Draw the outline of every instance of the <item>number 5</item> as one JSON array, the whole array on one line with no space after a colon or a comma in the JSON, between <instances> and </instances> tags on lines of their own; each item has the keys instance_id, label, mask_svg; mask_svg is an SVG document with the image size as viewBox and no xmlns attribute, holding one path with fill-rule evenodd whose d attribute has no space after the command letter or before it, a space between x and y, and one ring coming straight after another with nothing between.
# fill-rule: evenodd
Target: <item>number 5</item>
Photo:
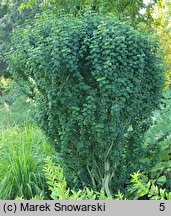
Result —
<instances>
[{"instance_id":1,"label":"number 5","mask_svg":"<svg viewBox=\"0 0 171 216\"><path fill-rule=\"evenodd\" d=\"M160 211L164 211L165 209L165 203L160 203L160 209L159 207Z\"/></svg>"}]
</instances>

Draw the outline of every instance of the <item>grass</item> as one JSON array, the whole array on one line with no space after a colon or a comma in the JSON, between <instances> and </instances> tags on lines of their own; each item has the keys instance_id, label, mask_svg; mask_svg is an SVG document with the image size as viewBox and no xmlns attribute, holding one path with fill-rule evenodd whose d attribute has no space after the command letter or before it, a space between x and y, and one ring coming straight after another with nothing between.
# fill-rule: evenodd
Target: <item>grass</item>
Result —
<instances>
[{"instance_id":1,"label":"grass","mask_svg":"<svg viewBox=\"0 0 171 216\"><path fill-rule=\"evenodd\" d=\"M1 152L0 163L0 199L13 199L18 196L23 196L27 199L29 199L36 195L44 194L45 197L46 185L44 175L42 171L44 166L44 158L49 155L49 156L55 154L54 150L46 140L46 139L40 130L34 126L26 125L22 128L17 126L11 127L0 131L0 148Z\"/></svg>"},{"instance_id":2,"label":"grass","mask_svg":"<svg viewBox=\"0 0 171 216\"><path fill-rule=\"evenodd\" d=\"M27 98L23 96L15 96L15 99L11 104L9 99L12 94L9 93L4 96L1 96L0 101L0 199L14 199L17 197L25 197L25 199L31 199L32 197L39 196L43 197L48 198L47 190L47 186L44 175L43 171L44 163L44 158L48 156L52 157L57 154L54 149L48 142L41 130L36 127L29 117L29 113L35 108L27 102Z\"/></svg>"}]
</instances>

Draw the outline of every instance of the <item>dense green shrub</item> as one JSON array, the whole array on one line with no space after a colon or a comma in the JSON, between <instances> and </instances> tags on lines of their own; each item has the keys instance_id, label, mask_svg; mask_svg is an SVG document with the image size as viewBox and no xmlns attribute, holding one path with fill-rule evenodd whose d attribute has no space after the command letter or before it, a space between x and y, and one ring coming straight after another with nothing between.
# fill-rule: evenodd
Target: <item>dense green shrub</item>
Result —
<instances>
[{"instance_id":1,"label":"dense green shrub","mask_svg":"<svg viewBox=\"0 0 171 216\"><path fill-rule=\"evenodd\" d=\"M48 136L52 139L65 162L67 167L73 174L66 176L68 181L91 187L98 190L103 188L108 195L113 191L123 187L125 181L132 172L142 168L139 159L144 157L145 152L148 151L148 146L143 146L142 138L144 133L148 127L148 120L152 112L158 105L160 100L162 87L162 68L161 57L158 53L158 44L155 39L140 32L127 25L116 20L112 17L87 14L80 18L66 17L59 17L52 15L45 15L42 17L38 17L34 24L24 29L19 29L16 33L14 37L11 51L9 55L9 65L15 79L24 86L28 94L34 96L37 106L38 112L37 117L41 126L46 132Z\"/></svg>"}]
</instances>

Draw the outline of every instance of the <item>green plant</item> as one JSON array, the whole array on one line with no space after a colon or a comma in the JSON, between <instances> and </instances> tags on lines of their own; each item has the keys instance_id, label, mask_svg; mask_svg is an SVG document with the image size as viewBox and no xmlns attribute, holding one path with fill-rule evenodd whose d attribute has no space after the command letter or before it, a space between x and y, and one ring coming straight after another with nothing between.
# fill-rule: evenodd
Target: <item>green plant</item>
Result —
<instances>
[{"instance_id":1,"label":"green plant","mask_svg":"<svg viewBox=\"0 0 171 216\"><path fill-rule=\"evenodd\" d=\"M133 200L143 199L158 200L162 200L164 199L171 200L171 192L166 191L165 187L164 189L163 189L157 186L157 181L152 180L148 180L148 178L144 175L138 172L131 175L131 179L130 182L127 187L126 190L125 194L121 193L120 191L112 196L106 196L104 190L100 190L100 192L96 192L86 187L83 190L75 191L68 188L66 180L63 173L63 169L59 166L55 165L55 163L53 163L51 158L48 157L45 159L46 163L44 170L47 181L48 186L49 184L49 189L51 192L51 198L54 200L87 200L85 199L92 200L124 200L128 199Z\"/></svg>"},{"instance_id":2,"label":"green plant","mask_svg":"<svg viewBox=\"0 0 171 216\"><path fill-rule=\"evenodd\" d=\"M5 77L0 77L0 86L1 90L0 95L0 117L1 121L0 124L0 128L7 128L8 126L19 125L23 125L27 121L31 122L31 117L30 119L31 114L34 109L34 103L30 100L24 95L20 93L22 92L18 92L17 84L15 83L10 79L4 78Z\"/></svg>"},{"instance_id":3,"label":"green plant","mask_svg":"<svg viewBox=\"0 0 171 216\"><path fill-rule=\"evenodd\" d=\"M45 179L42 171L44 164L44 157L54 154L53 148L47 143L45 138L43 134L35 126L25 125L25 127L21 128L17 126L5 129L0 129L0 151L1 149L0 158L0 199L14 199L15 197L19 197L24 196L27 200L36 195L43 194L43 196L47 196L46 192L46 188Z\"/></svg>"},{"instance_id":4,"label":"green plant","mask_svg":"<svg viewBox=\"0 0 171 216\"><path fill-rule=\"evenodd\" d=\"M28 103L27 102L27 98L24 96L19 96L15 98L12 104L9 104L5 102L0 108L0 120L1 118L0 127L1 129L6 128L17 125L19 125L21 126L25 124L25 122L30 122L31 124L31 109L33 109L35 108Z\"/></svg>"},{"instance_id":5,"label":"green plant","mask_svg":"<svg viewBox=\"0 0 171 216\"><path fill-rule=\"evenodd\" d=\"M153 151L149 151L146 157L142 160L145 166L149 167L148 166L152 161L156 161L153 167L150 171L145 169L146 173L150 176L150 178L157 181L156 183L160 186L165 187L171 191L171 137L171 91L169 90L165 92L164 91L160 107L161 108L153 112L152 119L152 124L148 131L145 134L145 138L144 142L148 147L149 143L156 148L153 149Z\"/></svg>"},{"instance_id":6,"label":"green plant","mask_svg":"<svg viewBox=\"0 0 171 216\"><path fill-rule=\"evenodd\" d=\"M148 1L148 3L142 0L135 0L131 1L125 0L119 0L115 1L107 0L100 1L102 0L64 0L66 1L60 0L23 0L19 7L19 10L22 11L25 9L32 9L37 7L37 6L41 8L41 10L49 10L55 13L57 13L61 8L65 13L70 14L74 14L75 16L80 13L84 13L85 12L87 8L97 12L101 14L111 13L115 15L117 17L122 20L129 20L135 25L145 23L146 26L150 26L154 21L153 13L156 5L158 6L158 11L162 8L167 5L167 0Z\"/></svg>"},{"instance_id":7,"label":"green plant","mask_svg":"<svg viewBox=\"0 0 171 216\"><path fill-rule=\"evenodd\" d=\"M37 195L31 198L31 200L43 200L44 198L45 197L41 194L39 195ZM26 199L22 196L20 197L16 197L15 200L24 200Z\"/></svg>"},{"instance_id":8,"label":"green plant","mask_svg":"<svg viewBox=\"0 0 171 216\"><path fill-rule=\"evenodd\" d=\"M2 76L0 76L0 96L2 96L6 95L9 91L10 87L9 88L11 81L10 79L7 79Z\"/></svg>"},{"instance_id":9,"label":"green plant","mask_svg":"<svg viewBox=\"0 0 171 216\"><path fill-rule=\"evenodd\" d=\"M11 54L9 52L9 64L15 80L25 87L25 91L29 94L34 95L37 108L37 118L42 128L55 144L56 148L64 160L67 166L76 177L75 181L79 188L86 186L98 191L103 188L108 196L119 189L124 188L125 181L133 171L143 169L140 160L148 149L142 142L144 132L147 130L149 124L148 120L153 110L157 108L160 100L162 87L162 65L161 56L159 55L157 42L149 36L109 16L101 16L88 13L80 17L65 16L59 17L49 14L45 14L37 18L34 24L23 29L18 29L13 39ZM72 179L66 175L67 181L72 185Z\"/></svg>"},{"instance_id":10,"label":"green plant","mask_svg":"<svg viewBox=\"0 0 171 216\"><path fill-rule=\"evenodd\" d=\"M138 199L158 200L162 200L166 199L167 200L171 200L171 192L167 192L166 189L163 189L159 187L156 185L156 181L152 180L148 181L148 178L138 172L131 175L130 187L128 189L126 196L129 199L137 200Z\"/></svg>"},{"instance_id":11,"label":"green plant","mask_svg":"<svg viewBox=\"0 0 171 216\"><path fill-rule=\"evenodd\" d=\"M46 164L44 168L44 170L45 176L47 180L47 184L49 185L49 190L51 191L51 195L50 195L53 200L111 200L113 199L112 196L106 196L104 190L100 190L100 192L96 192L86 187L82 190L75 191L72 189L68 188L66 180L63 173L63 169L59 166L55 165L50 157L47 157L45 160ZM117 194L114 196L116 200L122 200L124 199L124 195L119 191L118 194Z\"/></svg>"},{"instance_id":12,"label":"green plant","mask_svg":"<svg viewBox=\"0 0 171 216\"><path fill-rule=\"evenodd\" d=\"M70 189L67 185L67 183L63 173L63 169L58 165L55 164L49 156L45 160L45 164L44 171L46 178L47 183L49 187L48 187L51 193L50 197L54 200L140 200L138 199L143 200L141 199L148 200L171 200L171 192L169 192L164 188L165 189L160 188L156 185L156 181L152 180L148 180L148 178L144 175L138 172L131 175L131 179L126 189L125 194L121 193L120 191L112 196L106 196L104 191L103 189L98 192L95 191L86 187L82 190L74 191L76 190ZM43 199L42 195L38 196L37 196L30 198L36 200ZM24 200L23 196L22 197L18 197L15 199L20 200Z\"/></svg>"}]
</instances>

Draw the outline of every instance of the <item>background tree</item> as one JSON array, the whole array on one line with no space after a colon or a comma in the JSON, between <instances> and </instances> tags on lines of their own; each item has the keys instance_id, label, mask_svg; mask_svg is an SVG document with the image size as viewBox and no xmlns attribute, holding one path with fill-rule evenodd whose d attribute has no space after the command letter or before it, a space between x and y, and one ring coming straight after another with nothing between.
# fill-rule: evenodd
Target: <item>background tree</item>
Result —
<instances>
[{"instance_id":1,"label":"background tree","mask_svg":"<svg viewBox=\"0 0 171 216\"><path fill-rule=\"evenodd\" d=\"M38 12L38 8L36 7L35 6L34 10L26 10L21 13L18 10L19 5L21 4L22 0L1 0L0 5L0 75L3 75L7 77L9 76L9 73L7 69L7 63L6 65L5 55L7 51L10 47L11 35L12 31L17 27L15 26L23 25L26 19L32 19L35 13Z\"/></svg>"},{"instance_id":2,"label":"background tree","mask_svg":"<svg viewBox=\"0 0 171 216\"><path fill-rule=\"evenodd\" d=\"M111 13L113 14L120 19L126 20L130 20L134 26L140 22L146 22L144 23L149 24L151 23L153 19L152 14L153 10L156 5L160 6L163 0L103 0L105 1L97 0L64 0L66 1L60 0L29 0L27 1L22 2L19 8L21 11L26 8L31 8L33 9L36 5L42 8L42 10L47 10L49 9L54 11L58 11L62 9L68 14L70 13L75 14L80 13L78 12L83 11L87 8L86 7L99 13Z\"/></svg>"},{"instance_id":3,"label":"background tree","mask_svg":"<svg viewBox=\"0 0 171 216\"><path fill-rule=\"evenodd\" d=\"M163 48L164 55L166 66L165 76L166 80L165 87L166 89L171 87L171 1L167 0L163 0L161 6L156 5L153 11L153 20L154 20L151 26L152 26L153 31L159 36L162 48Z\"/></svg>"}]
</instances>

